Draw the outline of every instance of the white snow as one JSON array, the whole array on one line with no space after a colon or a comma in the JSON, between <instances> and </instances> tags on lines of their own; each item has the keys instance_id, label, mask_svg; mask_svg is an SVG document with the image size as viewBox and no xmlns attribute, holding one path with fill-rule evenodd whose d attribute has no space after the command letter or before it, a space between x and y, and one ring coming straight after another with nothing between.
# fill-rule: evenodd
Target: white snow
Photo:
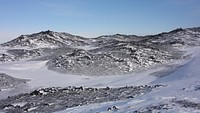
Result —
<instances>
[{"instance_id":1,"label":"white snow","mask_svg":"<svg viewBox=\"0 0 200 113\"><path fill-rule=\"evenodd\" d=\"M31 111L38 108L39 107L33 107L29 109L27 110L30 111Z\"/></svg>"},{"instance_id":2,"label":"white snow","mask_svg":"<svg viewBox=\"0 0 200 113\"><path fill-rule=\"evenodd\" d=\"M47 61L18 61L20 62L16 62L0 64L1 73L7 73L7 74L17 78L31 79L28 83L28 85L34 88L35 87L57 87L76 86L97 87L106 87L108 86L113 87L117 87L129 85L138 85L147 84L155 80L157 78L154 76L149 76L149 74L153 73L160 70L164 69L164 66L146 70L146 71L133 74L120 76L121 75L107 76L102 76L96 77L98 76L93 77L89 76L84 76L72 75L64 74L48 70L46 66Z\"/></svg>"},{"instance_id":3,"label":"white snow","mask_svg":"<svg viewBox=\"0 0 200 113\"><path fill-rule=\"evenodd\" d=\"M172 99L185 100L187 100L195 103L200 103L200 94L199 92L194 90L195 86L200 86L200 49L199 47L197 48L193 48L187 49L187 54L193 54L191 58L179 64L180 67L175 70L167 75L165 77L152 80L149 80L149 84L164 84L166 86L156 89L155 89L151 92L135 98L131 99L113 102L109 102L93 104L89 105L75 107L60 111L57 113L75 113L73 112L82 113L92 113L96 112L107 113L111 112L111 111L106 110L110 107L116 106L119 110L113 112L120 113L131 113L136 110L151 105L156 105L160 103L171 103ZM178 106L170 106L173 108L166 111L162 109L162 112L179 113L186 113L190 112L195 113L199 113L200 111L199 109L189 108L184 108L179 106L181 105L176 105ZM147 79L145 78L140 77L142 78L138 80L138 84L141 83L145 83L143 80ZM127 81L125 80L124 82L121 78L119 82L123 83ZM127 85L131 85L129 81ZM116 84L116 82L113 82L112 84ZM108 79L104 79L105 82ZM141 74L141 75L145 74L145 73ZM150 83L150 81L154 81L152 82ZM112 83L108 84L108 85L112 85L110 84ZM131 78L130 76L129 79ZM136 81L131 81L134 82Z\"/></svg>"},{"instance_id":4,"label":"white snow","mask_svg":"<svg viewBox=\"0 0 200 113\"><path fill-rule=\"evenodd\" d=\"M3 47L0 46L0 54L5 54L7 52L7 48Z\"/></svg>"},{"instance_id":5,"label":"white snow","mask_svg":"<svg viewBox=\"0 0 200 113\"><path fill-rule=\"evenodd\" d=\"M6 73L14 77L19 78L30 79L28 84L31 88L48 87L59 87L74 86L97 87L115 87L135 85L143 85L147 84L151 85L158 84L162 84L166 86L164 87L158 88L147 94L131 99L113 102L109 102L80 106L72 108L67 109L59 112L60 113L92 113L97 112L106 113L108 108L115 106L120 110L114 111L119 113L130 112L149 105L157 104L163 102L169 103L173 99L188 100L192 102L200 103L200 93L194 90L196 86L200 85L200 47L193 48L187 49L187 55L192 54L191 57L182 62L178 61L171 64L169 64L176 67L174 68L165 67L166 65L146 70L146 71L136 73L128 75L118 76L102 76L98 77L71 75L63 74L51 71L48 70L46 66L46 61L24 61L9 63L0 64L0 73ZM166 112L180 112L178 113L187 112L200 112L198 109L175 107ZM153 75L152 74L159 71L161 75L162 74L168 74L165 76L160 78Z\"/></svg>"},{"instance_id":6,"label":"white snow","mask_svg":"<svg viewBox=\"0 0 200 113\"><path fill-rule=\"evenodd\" d=\"M24 102L22 103L17 103L11 104L14 106L18 106L22 107L28 103Z\"/></svg>"}]
</instances>

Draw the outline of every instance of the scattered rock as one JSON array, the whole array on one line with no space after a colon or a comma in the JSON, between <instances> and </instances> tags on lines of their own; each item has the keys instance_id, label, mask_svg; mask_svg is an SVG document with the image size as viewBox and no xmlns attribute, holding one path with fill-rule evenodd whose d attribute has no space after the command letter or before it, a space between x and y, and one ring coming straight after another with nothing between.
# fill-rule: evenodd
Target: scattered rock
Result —
<instances>
[{"instance_id":1,"label":"scattered rock","mask_svg":"<svg viewBox=\"0 0 200 113\"><path fill-rule=\"evenodd\" d=\"M136 97L140 95L142 95L151 91L156 86L151 86L145 85L147 86L130 86L115 88L108 88L110 87L102 88L85 88L81 86L79 87L71 87L61 88L57 87L47 88L41 88L30 93L21 94L14 96L8 98L3 100L0 100L0 110L3 110L7 112L12 112L16 111L25 112L27 111L32 112L51 112L63 110L67 108L69 108L79 106L96 103L100 103L105 102L122 100ZM116 106L111 107L106 110L118 111L120 109ZM21 106L12 106L13 103L27 103ZM6 105L6 110L5 108Z\"/></svg>"}]
</instances>

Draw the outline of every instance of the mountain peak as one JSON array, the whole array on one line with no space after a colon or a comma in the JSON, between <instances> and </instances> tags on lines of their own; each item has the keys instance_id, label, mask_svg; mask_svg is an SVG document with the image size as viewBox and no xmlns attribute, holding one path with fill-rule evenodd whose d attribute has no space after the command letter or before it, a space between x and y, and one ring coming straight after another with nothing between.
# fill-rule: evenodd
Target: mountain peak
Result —
<instances>
[{"instance_id":1,"label":"mountain peak","mask_svg":"<svg viewBox=\"0 0 200 113\"><path fill-rule=\"evenodd\" d=\"M183 31L184 31L186 30L182 28L178 28L169 32L170 33L175 33Z\"/></svg>"},{"instance_id":2,"label":"mountain peak","mask_svg":"<svg viewBox=\"0 0 200 113\"><path fill-rule=\"evenodd\" d=\"M50 30L45 30L47 31L42 31L37 34L50 34L54 33L54 32Z\"/></svg>"}]
</instances>

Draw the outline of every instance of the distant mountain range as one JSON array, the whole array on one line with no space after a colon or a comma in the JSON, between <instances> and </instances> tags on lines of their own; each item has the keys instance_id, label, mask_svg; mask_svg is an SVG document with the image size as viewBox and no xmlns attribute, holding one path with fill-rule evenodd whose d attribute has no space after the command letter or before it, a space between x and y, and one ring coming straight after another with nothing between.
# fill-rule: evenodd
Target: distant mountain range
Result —
<instances>
[{"instance_id":1,"label":"distant mountain range","mask_svg":"<svg viewBox=\"0 0 200 113\"><path fill-rule=\"evenodd\" d=\"M172 31L158 34L154 35L141 36L131 35L125 35L121 34L109 35L100 36L96 38L87 38L79 36L72 35L67 33L63 33L50 31L44 31L28 35L22 35L15 39L0 45L0 63L9 62L14 62L22 60L47 60L47 67L51 70L69 74L98 76L105 75L118 75L127 74L143 70L143 69L148 68L162 64L170 63L178 59L182 59L182 55L181 48L185 47L198 46L200 45L200 27L196 27L194 28L188 28L184 29L180 28Z\"/></svg>"}]
</instances>

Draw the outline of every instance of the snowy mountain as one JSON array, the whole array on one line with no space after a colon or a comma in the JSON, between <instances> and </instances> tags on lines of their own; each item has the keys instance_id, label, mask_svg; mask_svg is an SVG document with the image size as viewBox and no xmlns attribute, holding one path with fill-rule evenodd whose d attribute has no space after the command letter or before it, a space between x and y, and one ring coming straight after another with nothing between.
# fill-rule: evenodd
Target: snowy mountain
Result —
<instances>
[{"instance_id":1,"label":"snowy mountain","mask_svg":"<svg viewBox=\"0 0 200 113\"><path fill-rule=\"evenodd\" d=\"M47 30L49 31L43 31L39 33L35 33L30 35L22 35L19 37L6 43L0 45L4 47L21 48L31 48L29 49L36 48L51 48L67 46L74 46L87 45L87 42L88 40L89 39L78 36L76 36L66 33L60 33L51 31Z\"/></svg>"},{"instance_id":2,"label":"snowy mountain","mask_svg":"<svg viewBox=\"0 0 200 113\"><path fill-rule=\"evenodd\" d=\"M112 46L104 48L100 48L88 51L77 49L79 50L74 50L68 53L61 54L58 56L50 60L47 64L49 69L53 70L57 70L57 71L70 74L83 75L99 76L104 75L120 75L132 73L143 69L144 68L155 66L157 64L162 64L173 61L175 58L176 60L175 56L167 51L159 50L155 48L145 47L140 47L129 44L119 44L121 45Z\"/></svg>"},{"instance_id":3,"label":"snowy mountain","mask_svg":"<svg viewBox=\"0 0 200 113\"><path fill-rule=\"evenodd\" d=\"M200 32L197 30L200 28L190 28L186 29L177 29L167 33L163 33L156 35L146 36L124 35L121 34L102 36L95 38L90 39L72 35L67 33L61 33L50 31L45 31L29 35L23 35L9 42L0 45L8 52L1 54L0 61L3 62L12 61L16 61L35 58L49 60L47 64L48 68L51 70L69 74L82 75L119 75L128 74L148 68L162 64L173 62L173 60L180 59L181 57L181 52L176 48L187 46L196 46L200 45Z\"/></svg>"},{"instance_id":4,"label":"snowy mountain","mask_svg":"<svg viewBox=\"0 0 200 113\"><path fill-rule=\"evenodd\" d=\"M47 30L49 31L43 31L39 33L35 33L30 35L22 35L19 37L15 39L5 43L1 44L0 47L3 50L8 52L2 54L0 58L1 60L2 58L1 62L12 61L16 61L20 60L33 58L45 55L47 54L43 51L47 51L50 49L59 48L70 47L79 46L83 46L88 45L89 39L78 36L76 36L66 33L60 33L51 31Z\"/></svg>"},{"instance_id":5,"label":"snowy mountain","mask_svg":"<svg viewBox=\"0 0 200 113\"><path fill-rule=\"evenodd\" d=\"M200 59L200 27L188 28L184 29L180 28L175 30L154 35L141 36L120 34L100 36L96 38L86 38L69 34L50 31L44 31L28 35L22 35L15 39L0 45L0 112L49 112L92 113L101 112L105 113L114 112L120 113L129 112L140 113L175 112L200 112L199 90L200 82L200 73L199 69Z\"/></svg>"}]
</instances>

